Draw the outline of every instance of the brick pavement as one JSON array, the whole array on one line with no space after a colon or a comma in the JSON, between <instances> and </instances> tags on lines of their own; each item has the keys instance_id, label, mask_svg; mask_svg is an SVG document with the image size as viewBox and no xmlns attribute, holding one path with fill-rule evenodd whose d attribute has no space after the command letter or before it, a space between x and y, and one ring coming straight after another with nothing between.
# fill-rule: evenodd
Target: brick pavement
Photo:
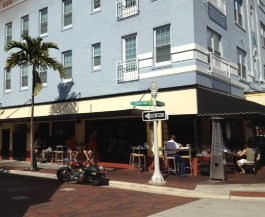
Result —
<instances>
[{"instance_id":1,"label":"brick pavement","mask_svg":"<svg viewBox=\"0 0 265 217\"><path fill-rule=\"evenodd\" d=\"M162 186L182 189L193 190L199 185L210 185L214 186L219 185L242 184L264 184L265 176L265 166L258 171L257 175L251 174L246 174L234 173L236 174L228 173L227 175L228 179L224 181L214 180L209 180L209 176L203 175L205 176L189 176L186 178L178 178L174 176L167 176L167 174L162 174L164 175L166 183ZM114 181L121 181L126 182L143 184L147 184L151 178L154 172L141 172L136 170L128 169L106 168L108 169L107 174L107 178ZM10 170L16 170L14 169L28 171L29 167L25 165L13 164L9 162L5 163L0 162L0 168L4 168ZM56 167L51 168L51 167L43 165L38 172L44 173L55 174L56 172ZM231 191L231 195L242 196L247 195L243 192L239 191ZM264 194L257 194L258 196L265 197ZM257 192L253 192L253 196L254 194Z\"/></svg>"},{"instance_id":2,"label":"brick pavement","mask_svg":"<svg viewBox=\"0 0 265 217\"><path fill-rule=\"evenodd\" d=\"M178 206L197 200L190 198L170 196L123 190L85 185L65 183L60 183L54 180L47 179L43 179L36 177L20 176L12 174L0 174L0 186L1 190L0 205L1 209L0 213L0 217L5 217L9 216L16 217L45 217L43 216L56 217L104 217L114 216L117 217L142 217L147 216Z\"/></svg>"}]
</instances>

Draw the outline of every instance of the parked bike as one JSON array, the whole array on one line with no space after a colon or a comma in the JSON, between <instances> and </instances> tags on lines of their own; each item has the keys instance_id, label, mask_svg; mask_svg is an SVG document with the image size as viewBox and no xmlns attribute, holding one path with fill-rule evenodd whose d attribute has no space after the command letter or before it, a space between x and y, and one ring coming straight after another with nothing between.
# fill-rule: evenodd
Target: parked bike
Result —
<instances>
[{"instance_id":1,"label":"parked bike","mask_svg":"<svg viewBox=\"0 0 265 217\"><path fill-rule=\"evenodd\" d=\"M90 166L83 165L83 163L79 162L68 162L67 165L62 167L57 170L57 177L59 181L64 182L74 182L90 184L95 186L103 183L107 180L105 176L106 174L106 170L101 166L94 165Z\"/></svg>"}]
</instances>

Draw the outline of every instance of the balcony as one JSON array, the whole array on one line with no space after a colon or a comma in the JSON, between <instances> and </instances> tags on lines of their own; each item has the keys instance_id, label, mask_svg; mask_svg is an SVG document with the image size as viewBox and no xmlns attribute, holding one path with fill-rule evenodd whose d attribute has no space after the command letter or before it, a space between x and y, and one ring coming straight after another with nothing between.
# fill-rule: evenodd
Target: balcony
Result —
<instances>
[{"instance_id":1,"label":"balcony","mask_svg":"<svg viewBox=\"0 0 265 217\"><path fill-rule=\"evenodd\" d=\"M117 0L117 16L118 20L119 20L132 16L139 14L139 0Z\"/></svg>"},{"instance_id":2,"label":"balcony","mask_svg":"<svg viewBox=\"0 0 265 217\"><path fill-rule=\"evenodd\" d=\"M229 61L228 61L217 55L211 52L209 54L209 58L210 74L211 72L212 76L217 77L223 80L230 80L230 73L231 71Z\"/></svg>"},{"instance_id":3,"label":"balcony","mask_svg":"<svg viewBox=\"0 0 265 217\"><path fill-rule=\"evenodd\" d=\"M122 61L117 63L117 75L118 83L128 82L131 81L139 80L138 63L138 59L130 59L132 60Z\"/></svg>"}]
</instances>

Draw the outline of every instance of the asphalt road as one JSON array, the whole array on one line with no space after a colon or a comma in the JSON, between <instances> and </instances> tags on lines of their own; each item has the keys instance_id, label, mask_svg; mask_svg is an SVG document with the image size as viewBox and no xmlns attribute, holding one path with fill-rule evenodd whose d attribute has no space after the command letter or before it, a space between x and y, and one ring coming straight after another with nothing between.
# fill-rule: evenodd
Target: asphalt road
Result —
<instances>
[{"instance_id":1,"label":"asphalt road","mask_svg":"<svg viewBox=\"0 0 265 217\"><path fill-rule=\"evenodd\" d=\"M190 198L169 196L132 191L122 190L110 188L108 186L100 187L86 185L66 183L61 184L56 180L42 178L0 173L0 187L1 191L0 202L0 217L45 217L101 217L109 217L113 216L118 217L144 217L158 213L165 210L189 203L197 200Z\"/></svg>"}]
</instances>

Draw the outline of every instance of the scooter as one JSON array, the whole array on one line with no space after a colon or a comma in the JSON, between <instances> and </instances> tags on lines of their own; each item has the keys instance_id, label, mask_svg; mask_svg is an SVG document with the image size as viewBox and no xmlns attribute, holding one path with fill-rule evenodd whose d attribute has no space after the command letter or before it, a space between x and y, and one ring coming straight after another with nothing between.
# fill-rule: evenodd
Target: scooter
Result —
<instances>
[{"instance_id":1,"label":"scooter","mask_svg":"<svg viewBox=\"0 0 265 217\"><path fill-rule=\"evenodd\" d=\"M60 182L74 182L93 185L93 186L97 186L102 184L107 180L106 177L106 171L102 166L92 165L87 166L80 162L79 162L72 161L67 163L67 166L60 167L57 171L57 177Z\"/></svg>"}]
</instances>

